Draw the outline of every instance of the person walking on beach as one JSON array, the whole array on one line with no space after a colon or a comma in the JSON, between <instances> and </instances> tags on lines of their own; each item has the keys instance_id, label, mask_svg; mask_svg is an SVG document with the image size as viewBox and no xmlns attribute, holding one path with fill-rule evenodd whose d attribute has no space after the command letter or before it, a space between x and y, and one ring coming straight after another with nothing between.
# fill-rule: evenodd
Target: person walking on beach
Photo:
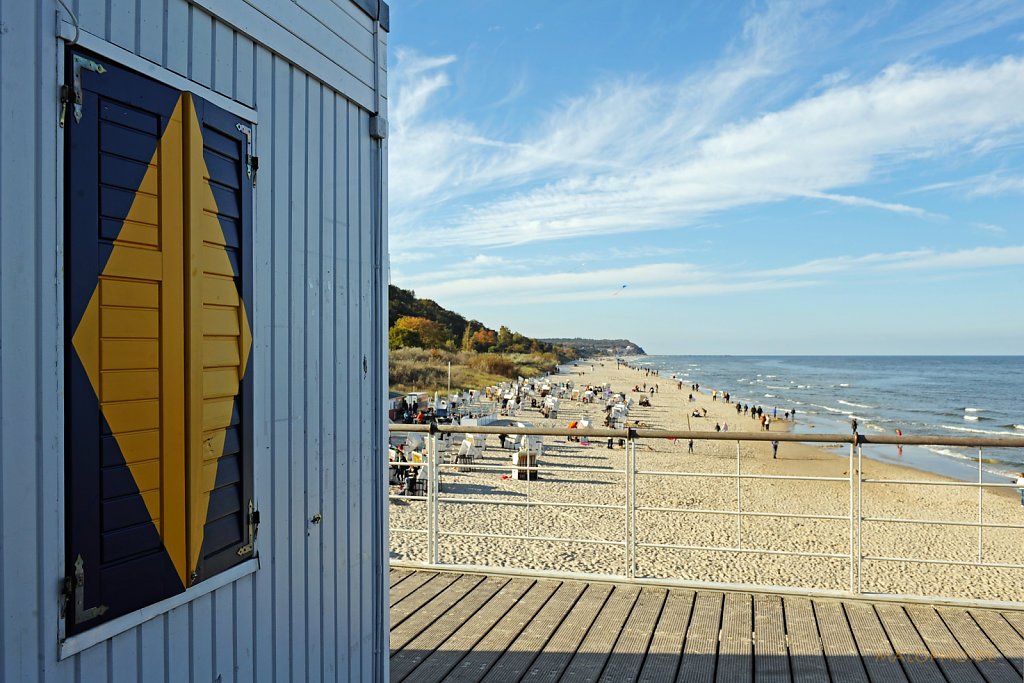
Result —
<instances>
[{"instance_id":1,"label":"person walking on beach","mask_svg":"<svg viewBox=\"0 0 1024 683\"><path fill-rule=\"evenodd\" d=\"M1020 488L1021 492L1021 503L1024 508L1024 472L1021 472L1017 479L1015 483Z\"/></svg>"},{"instance_id":2,"label":"person walking on beach","mask_svg":"<svg viewBox=\"0 0 1024 683\"><path fill-rule=\"evenodd\" d=\"M693 439L689 439L688 444L688 452L692 454L694 451L694 441ZM1022 504L1024 504L1024 492L1022 492Z\"/></svg>"},{"instance_id":3,"label":"person walking on beach","mask_svg":"<svg viewBox=\"0 0 1024 683\"><path fill-rule=\"evenodd\" d=\"M778 441L773 441L771 442L772 446L773 458L774 460L777 456L778 446Z\"/></svg>"},{"instance_id":4,"label":"person walking on beach","mask_svg":"<svg viewBox=\"0 0 1024 683\"><path fill-rule=\"evenodd\" d=\"M857 432L858 425L856 417L851 420L852 431L855 435Z\"/></svg>"},{"instance_id":5,"label":"person walking on beach","mask_svg":"<svg viewBox=\"0 0 1024 683\"><path fill-rule=\"evenodd\" d=\"M902 454L902 448L903 448L902 444L897 444L898 448L898 455L901 456ZM902 431L898 428L897 427L896 432L897 436L902 436ZM1024 497L1024 491L1022 491L1022 497ZM1024 504L1024 499L1022 499L1022 504Z\"/></svg>"}]
</instances>

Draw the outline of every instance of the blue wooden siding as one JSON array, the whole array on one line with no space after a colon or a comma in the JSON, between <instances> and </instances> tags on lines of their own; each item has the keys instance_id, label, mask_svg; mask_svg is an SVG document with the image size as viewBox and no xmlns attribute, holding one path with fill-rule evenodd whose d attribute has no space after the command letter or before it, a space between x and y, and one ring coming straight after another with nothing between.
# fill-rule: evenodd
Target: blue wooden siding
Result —
<instances>
[{"instance_id":1,"label":"blue wooden siding","mask_svg":"<svg viewBox=\"0 0 1024 683\"><path fill-rule=\"evenodd\" d=\"M380 180L368 124L373 102L373 23L348 0L184 1L68 0L80 21L82 44L109 44L108 59L120 49L256 111L260 168L254 195L254 421L256 502L263 515L257 545L262 569L61 661L57 635L63 519L63 225L61 144L58 127L59 53L53 18L66 15L54 0L0 0L0 357L0 680L34 681L115 680L385 680L387 675L386 512L378 463L383 440L384 372L383 226L375 227L373 207ZM380 79L384 88L386 34L380 33ZM223 16L216 20L207 10L216 6Z\"/></svg>"}]
</instances>

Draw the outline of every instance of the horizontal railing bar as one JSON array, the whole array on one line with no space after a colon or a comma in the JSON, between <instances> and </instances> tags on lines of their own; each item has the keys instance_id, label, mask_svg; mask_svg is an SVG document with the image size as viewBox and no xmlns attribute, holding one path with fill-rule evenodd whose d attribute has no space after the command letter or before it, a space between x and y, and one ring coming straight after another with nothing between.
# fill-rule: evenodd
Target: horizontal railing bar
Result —
<instances>
[{"instance_id":1,"label":"horizontal railing bar","mask_svg":"<svg viewBox=\"0 0 1024 683\"><path fill-rule=\"evenodd\" d=\"M728 552L751 553L796 556L829 558L849 560L850 554L811 553L796 551L787 551L749 548L721 547L697 546L676 545L671 544L637 543L638 547L658 548L665 549Z\"/></svg>"},{"instance_id":2,"label":"horizontal railing bar","mask_svg":"<svg viewBox=\"0 0 1024 683\"><path fill-rule=\"evenodd\" d=\"M396 528L391 528L390 531L393 532L410 533L427 534L429 530L423 529L418 529Z\"/></svg>"},{"instance_id":3,"label":"horizontal railing bar","mask_svg":"<svg viewBox=\"0 0 1024 683\"><path fill-rule=\"evenodd\" d=\"M1024 569L1024 564L984 563L948 560L941 560L918 558L894 557L881 556L861 555L862 560L885 561L906 562L926 564L938 564L960 566L968 566L998 568L1003 568Z\"/></svg>"},{"instance_id":4,"label":"horizontal railing bar","mask_svg":"<svg viewBox=\"0 0 1024 683\"><path fill-rule=\"evenodd\" d=\"M616 474L625 474L625 470L619 469L588 467L582 467L540 466L531 466L511 464L490 465L473 462L466 463L439 463L439 468L446 469L451 469L460 467L473 468L483 470L499 470L506 471L511 469L529 471L585 472L590 473L594 472Z\"/></svg>"},{"instance_id":5,"label":"horizontal railing bar","mask_svg":"<svg viewBox=\"0 0 1024 683\"><path fill-rule=\"evenodd\" d=\"M395 494L393 495L389 495L389 500L395 500L404 501L413 500L424 501L428 500L428 496L408 495L399 495Z\"/></svg>"},{"instance_id":6,"label":"horizontal railing bar","mask_svg":"<svg viewBox=\"0 0 1024 683\"><path fill-rule=\"evenodd\" d=\"M438 502L445 503L467 503L472 504L495 505L549 506L554 507L581 508L601 508L621 510L625 509L625 505L598 504L584 503L567 503L551 501L545 501L502 499L493 500L468 497L446 497L438 496Z\"/></svg>"},{"instance_id":7,"label":"horizontal railing bar","mask_svg":"<svg viewBox=\"0 0 1024 683\"><path fill-rule=\"evenodd\" d=\"M454 532L444 531L439 529L437 534L447 536L485 538L513 540L577 543L621 546L626 544L624 541L613 541L593 539L582 539L551 537L527 536L476 533L468 532Z\"/></svg>"},{"instance_id":8,"label":"horizontal railing bar","mask_svg":"<svg viewBox=\"0 0 1024 683\"><path fill-rule=\"evenodd\" d=\"M974 481L970 482L950 481L910 480L862 479L861 483L900 484L914 484L940 486L956 486L973 487L996 488L1009 488L1014 489L1021 487L1013 483L985 483Z\"/></svg>"},{"instance_id":9,"label":"horizontal railing bar","mask_svg":"<svg viewBox=\"0 0 1024 683\"><path fill-rule=\"evenodd\" d=\"M849 477L823 477L788 475L774 475L714 473L684 472L676 472L646 471L638 470L636 474L664 476L699 477L720 478L737 479L766 479L812 481L832 481L849 483Z\"/></svg>"},{"instance_id":10,"label":"horizontal railing bar","mask_svg":"<svg viewBox=\"0 0 1024 683\"><path fill-rule=\"evenodd\" d=\"M1024 525L1020 524L984 523L980 523L976 521L963 522L944 520L920 520L905 518L886 518L862 517L861 521L896 523L905 523L935 525L964 526L978 528L997 528L1024 529Z\"/></svg>"},{"instance_id":11,"label":"horizontal railing bar","mask_svg":"<svg viewBox=\"0 0 1024 683\"><path fill-rule=\"evenodd\" d=\"M395 432L484 434L574 436L586 435L588 439L614 438L665 439L693 439L697 440L786 442L915 445L980 446L993 447L1024 448L1024 438L1012 437L1008 438L927 436L896 436L852 434L817 434L730 432L663 430L644 428L617 429L601 428L582 429L462 425L439 425L391 424L388 431Z\"/></svg>"},{"instance_id":12,"label":"horizontal railing bar","mask_svg":"<svg viewBox=\"0 0 1024 683\"><path fill-rule=\"evenodd\" d=\"M667 512L680 512L706 514L717 514L733 516L739 515L744 516L777 517L808 519L834 520L849 521L849 515L809 515L793 513L758 512L738 512L735 510L717 510L709 509L675 508L647 507L637 506L636 511Z\"/></svg>"}]
</instances>

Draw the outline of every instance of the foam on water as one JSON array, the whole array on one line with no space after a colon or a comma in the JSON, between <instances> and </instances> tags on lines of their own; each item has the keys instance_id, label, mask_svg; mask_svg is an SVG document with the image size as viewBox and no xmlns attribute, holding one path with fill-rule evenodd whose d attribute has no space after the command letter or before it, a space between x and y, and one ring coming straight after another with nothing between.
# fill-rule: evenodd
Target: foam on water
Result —
<instances>
[{"instance_id":1,"label":"foam on water","mask_svg":"<svg viewBox=\"0 0 1024 683\"><path fill-rule=\"evenodd\" d=\"M946 425L941 425L942 428L947 430L982 434L1002 436L1017 436L1015 433L1006 431L976 429Z\"/></svg>"},{"instance_id":2,"label":"foam on water","mask_svg":"<svg viewBox=\"0 0 1024 683\"><path fill-rule=\"evenodd\" d=\"M871 409L876 408L873 406L851 402L849 402L842 400L838 400L837 402L843 405L862 408Z\"/></svg>"}]
</instances>

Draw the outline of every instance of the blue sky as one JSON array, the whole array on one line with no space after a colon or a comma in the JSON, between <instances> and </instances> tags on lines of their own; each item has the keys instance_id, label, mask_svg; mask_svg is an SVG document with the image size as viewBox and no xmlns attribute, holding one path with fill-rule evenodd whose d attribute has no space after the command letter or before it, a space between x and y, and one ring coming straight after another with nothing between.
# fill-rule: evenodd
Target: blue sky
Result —
<instances>
[{"instance_id":1,"label":"blue sky","mask_svg":"<svg viewBox=\"0 0 1024 683\"><path fill-rule=\"evenodd\" d=\"M389 42L389 229L391 282L495 328L502 323L532 337L626 337L660 354L1024 354L1024 4L1020 0L956 2L562 2L392 0Z\"/></svg>"}]
</instances>

